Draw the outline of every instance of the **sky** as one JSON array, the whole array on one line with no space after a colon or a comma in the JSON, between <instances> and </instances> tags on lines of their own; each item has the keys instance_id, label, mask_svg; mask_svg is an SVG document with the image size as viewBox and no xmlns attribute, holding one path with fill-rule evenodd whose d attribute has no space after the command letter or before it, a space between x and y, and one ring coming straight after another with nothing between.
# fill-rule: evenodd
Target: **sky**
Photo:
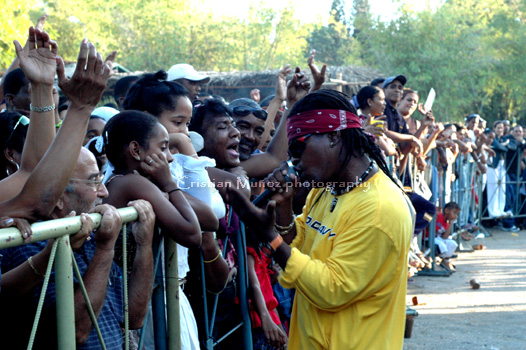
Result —
<instances>
[{"instance_id":1,"label":"sky","mask_svg":"<svg viewBox=\"0 0 526 350\"><path fill-rule=\"evenodd\" d=\"M332 0L312 0L308 1L302 0L267 0L263 1L251 0L201 0L203 6L208 7L214 14L221 15L234 15L240 17L244 17L248 12L249 5L252 4L258 5L263 2L273 8L278 9L285 7L289 2L293 4L296 10L296 18L300 19L305 23L311 23L316 21L321 18L323 25L327 23ZM396 12L402 2L410 5L414 10L418 11L423 9L430 4L436 4L441 0L403 0L399 1L395 0L370 0L371 12L375 17L379 16L381 20L388 21L396 17ZM350 13L352 5L352 0L345 1L346 7L346 13Z\"/></svg>"}]
</instances>

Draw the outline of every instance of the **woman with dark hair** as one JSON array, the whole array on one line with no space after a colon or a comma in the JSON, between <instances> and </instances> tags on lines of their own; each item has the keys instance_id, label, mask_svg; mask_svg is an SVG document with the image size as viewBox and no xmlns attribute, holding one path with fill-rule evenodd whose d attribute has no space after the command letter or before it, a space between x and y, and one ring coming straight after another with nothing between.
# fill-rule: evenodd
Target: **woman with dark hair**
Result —
<instances>
[{"instance_id":1,"label":"woman with dark hair","mask_svg":"<svg viewBox=\"0 0 526 350\"><path fill-rule=\"evenodd\" d=\"M409 200L391 176L378 148L370 136L363 131L355 109L344 94L329 90L319 90L306 96L295 105L290 112L287 125L290 155L297 174L287 173L296 185L286 184L283 175L288 172L286 162L268 178L269 186L276 189L272 199L276 201L276 215L271 201L265 210L253 206L232 190L229 194L241 216L256 233L266 253L271 255L283 268L279 281L285 288L296 288L289 338L289 349L401 349L403 343L408 252L413 230L414 210ZM312 187L301 215L294 220L291 211L291 199L298 186L298 181L309 183ZM294 241L289 245L284 240L290 241L295 236Z\"/></svg>"},{"instance_id":2,"label":"woman with dark hair","mask_svg":"<svg viewBox=\"0 0 526 350\"><path fill-rule=\"evenodd\" d=\"M384 152L385 156L393 156L396 152L396 146L384 133L385 117L382 117L386 106L385 97L383 90L375 86L364 86L358 93L354 102L354 107L360 109L361 115L359 115L363 123L363 130L377 136L376 142L379 148Z\"/></svg>"},{"instance_id":3,"label":"woman with dark hair","mask_svg":"<svg viewBox=\"0 0 526 350\"><path fill-rule=\"evenodd\" d=\"M200 227L196 215L170 174L168 163L174 160L168 150L168 134L163 126L159 124L155 118L145 113L136 111L125 111L112 118L106 125L103 133L107 157L114 167L113 174L107 182L107 187L110 194L106 202L118 207L126 206L128 202L137 199L146 199L152 204L157 218L157 223L173 240L187 247L199 247L201 243Z\"/></svg>"},{"instance_id":4,"label":"woman with dark hair","mask_svg":"<svg viewBox=\"0 0 526 350\"><path fill-rule=\"evenodd\" d=\"M188 96L189 94L188 90L178 83L171 81L166 81L167 75L165 71L160 70L154 74L144 74L129 90L123 103L124 110L136 110L146 112L158 118L159 123L163 125L167 130L169 134L178 133L182 133L188 136L188 127L192 114L192 104Z\"/></svg>"},{"instance_id":5,"label":"woman with dark hair","mask_svg":"<svg viewBox=\"0 0 526 350\"><path fill-rule=\"evenodd\" d=\"M24 145L30 119L17 112L5 112L0 114L0 141L2 154L0 156L0 180L1 180L15 173L20 167Z\"/></svg>"},{"instance_id":6,"label":"woman with dark hair","mask_svg":"<svg viewBox=\"0 0 526 350\"><path fill-rule=\"evenodd\" d=\"M173 157L182 155L172 155L168 147L169 137L167 130L154 116L138 111L125 111L112 118L106 125L103 135L105 140L106 154L114 169L107 182L107 187L111 193L106 202L120 205L133 198L146 198L152 205L157 217L157 224L177 243L179 276L183 280L189 270L187 248L199 247L204 236L201 249L205 263L205 270L209 289L215 292L220 291L225 285L227 270L226 264L219 253L213 234L219 224L216 215L208 205L182 191L189 192L191 188L175 177L169 163L173 163ZM199 343L195 319L187 300L181 289L180 293L181 321L181 341L184 349L199 348Z\"/></svg>"},{"instance_id":7,"label":"woman with dark hair","mask_svg":"<svg viewBox=\"0 0 526 350\"><path fill-rule=\"evenodd\" d=\"M374 117L381 116L383 115L386 106L385 97L383 90L375 86L365 86L358 91L357 98L358 106L354 106L360 109L363 115L368 116L370 115Z\"/></svg>"}]
</instances>

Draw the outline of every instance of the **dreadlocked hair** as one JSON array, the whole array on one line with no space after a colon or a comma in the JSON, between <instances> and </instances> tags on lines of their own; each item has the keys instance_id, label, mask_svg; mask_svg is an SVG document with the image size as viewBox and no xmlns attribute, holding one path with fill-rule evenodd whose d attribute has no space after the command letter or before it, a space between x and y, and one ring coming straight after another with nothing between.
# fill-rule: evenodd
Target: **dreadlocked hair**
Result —
<instances>
[{"instance_id":1,"label":"dreadlocked hair","mask_svg":"<svg viewBox=\"0 0 526 350\"><path fill-rule=\"evenodd\" d=\"M365 155L375 161L378 166L385 174L389 178L405 193L400 186L389 170L380 149L376 144L372 135L367 133L362 129L355 128L345 129L340 131L343 146L340 153L341 162L340 171L344 169L349 163L352 157L359 157ZM356 108L351 104L348 96L343 93L333 90L321 89L307 95L295 104L289 113L289 117L298 113L320 109L335 109L344 110L352 113L357 114Z\"/></svg>"}]
</instances>

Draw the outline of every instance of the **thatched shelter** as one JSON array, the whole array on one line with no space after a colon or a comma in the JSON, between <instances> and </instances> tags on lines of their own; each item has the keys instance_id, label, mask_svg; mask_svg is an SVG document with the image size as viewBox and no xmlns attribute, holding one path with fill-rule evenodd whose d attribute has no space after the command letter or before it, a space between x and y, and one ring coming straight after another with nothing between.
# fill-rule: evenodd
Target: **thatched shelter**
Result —
<instances>
[{"instance_id":1,"label":"thatched shelter","mask_svg":"<svg viewBox=\"0 0 526 350\"><path fill-rule=\"evenodd\" d=\"M237 98L244 97L250 97L250 91L253 89L260 89L261 100L274 93L276 85L276 77L279 70L267 70L258 72L236 71L227 73L221 72L205 71L200 73L211 77L210 82L202 87L202 91L207 93L224 97L226 101L231 101ZM355 95L361 87L369 84L374 79L380 77L385 76L381 71L371 68L351 66L345 66L343 67L329 67L327 70L327 77L323 88L332 89L337 89L351 96ZM137 75L139 76L146 72L124 72L120 71L113 75L108 82L104 95L105 99L111 100L113 95L113 88L117 80L125 76L132 75ZM67 65L67 74L72 75L75 68L75 64Z\"/></svg>"},{"instance_id":2,"label":"thatched shelter","mask_svg":"<svg viewBox=\"0 0 526 350\"><path fill-rule=\"evenodd\" d=\"M266 70L268 71L252 72L240 71L227 73L219 72L201 72L211 77L210 82L203 87L203 91L215 95L223 96L227 101L231 101L237 98L250 96L250 91L256 88L260 90L261 100L275 92L276 78L279 70ZM358 92L360 88L370 83L374 79L385 75L379 70L364 67L346 66L344 67L329 67L327 70L327 78L323 88L334 89L338 89L351 97Z\"/></svg>"}]
</instances>

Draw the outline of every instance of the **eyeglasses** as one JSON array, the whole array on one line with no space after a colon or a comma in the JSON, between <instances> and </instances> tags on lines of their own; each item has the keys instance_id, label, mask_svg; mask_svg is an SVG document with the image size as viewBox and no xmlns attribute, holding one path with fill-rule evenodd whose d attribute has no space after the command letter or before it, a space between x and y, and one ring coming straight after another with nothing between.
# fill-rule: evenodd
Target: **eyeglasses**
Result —
<instances>
[{"instance_id":1,"label":"eyeglasses","mask_svg":"<svg viewBox=\"0 0 526 350\"><path fill-rule=\"evenodd\" d=\"M80 182L90 184L94 186L90 186L95 190L93 191L98 192L103 182L103 176L101 175L94 180L85 179L71 178L70 178L69 182Z\"/></svg>"},{"instance_id":2,"label":"eyeglasses","mask_svg":"<svg viewBox=\"0 0 526 350\"><path fill-rule=\"evenodd\" d=\"M300 137L292 142L289 146L288 151L288 155L292 158L300 158L304 151L306 147L306 140L313 134L307 134L307 135Z\"/></svg>"},{"instance_id":3,"label":"eyeglasses","mask_svg":"<svg viewBox=\"0 0 526 350\"><path fill-rule=\"evenodd\" d=\"M242 105L243 106L236 106L232 108L233 115L234 114L240 116L247 116L251 114L252 113L257 118L262 119L266 119L267 117L267 111L264 111L266 110L260 108L256 109L252 108L251 107Z\"/></svg>"},{"instance_id":4,"label":"eyeglasses","mask_svg":"<svg viewBox=\"0 0 526 350\"><path fill-rule=\"evenodd\" d=\"M21 115L14 127L11 133L7 139L5 143L7 145L14 134L15 132L17 127L21 124L24 126L27 126L30 122L29 118L23 115Z\"/></svg>"}]
</instances>

